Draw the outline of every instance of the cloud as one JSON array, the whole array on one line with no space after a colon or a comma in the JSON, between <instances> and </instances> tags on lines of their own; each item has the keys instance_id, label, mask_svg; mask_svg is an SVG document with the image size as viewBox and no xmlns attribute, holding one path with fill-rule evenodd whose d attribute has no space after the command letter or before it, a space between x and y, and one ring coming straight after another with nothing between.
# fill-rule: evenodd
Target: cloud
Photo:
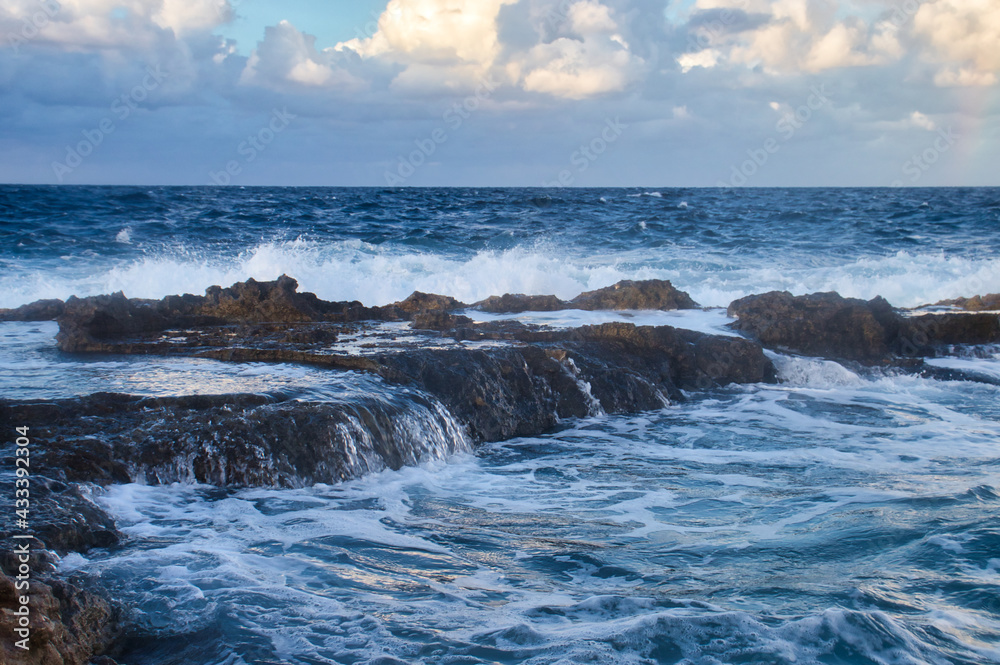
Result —
<instances>
[{"instance_id":1,"label":"cloud","mask_svg":"<svg viewBox=\"0 0 1000 665\"><path fill-rule=\"evenodd\" d=\"M81 50L102 49L149 50L166 41L193 33L207 32L232 19L233 12L228 0L60 0L9 0L0 7L0 29L9 35L24 36L26 30L34 42Z\"/></svg>"},{"instance_id":2,"label":"cloud","mask_svg":"<svg viewBox=\"0 0 1000 665\"><path fill-rule=\"evenodd\" d=\"M644 60L633 55L610 8L594 0L581 0L570 5L561 29L567 34L550 42L536 45L525 53L516 54L511 58L518 71L525 72L520 80L523 90L543 93L570 99L583 99L624 90L640 74Z\"/></svg>"},{"instance_id":3,"label":"cloud","mask_svg":"<svg viewBox=\"0 0 1000 665\"><path fill-rule=\"evenodd\" d=\"M338 51L352 51L366 60L384 60L404 66L392 83L392 89L402 92L435 90L454 91L473 88L488 75L524 91L577 100L622 91L634 80L644 61L632 54L612 8L595 0L548 0L540 3L529 0L391 0L379 19L377 33L366 39L355 39L336 45ZM520 35L519 44L504 44L500 38L500 18L503 7L515 5L528 10L505 16L507 33Z\"/></svg>"},{"instance_id":4,"label":"cloud","mask_svg":"<svg viewBox=\"0 0 1000 665\"><path fill-rule=\"evenodd\" d=\"M379 19L377 32L369 39L355 39L336 45L337 50L349 49L366 58L379 57L391 58L401 62L431 64L476 63L485 66L491 64L499 48L496 25L496 19L501 7L517 0L391 0Z\"/></svg>"},{"instance_id":5,"label":"cloud","mask_svg":"<svg viewBox=\"0 0 1000 665\"><path fill-rule=\"evenodd\" d=\"M367 85L335 62L343 56L332 49L316 50L314 36L302 33L286 20L276 26L266 28L264 39L252 53L240 77L240 83L280 89L289 85L346 90L361 90Z\"/></svg>"},{"instance_id":6,"label":"cloud","mask_svg":"<svg viewBox=\"0 0 1000 665\"><path fill-rule=\"evenodd\" d=\"M916 35L926 39L939 57L944 60L945 65L934 79L938 86L974 86L991 85L997 82L996 73L1000 72L1000 5L994 0L931 0L922 4L914 17L913 24Z\"/></svg>"},{"instance_id":7,"label":"cloud","mask_svg":"<svg viewBox=\"0 0 1000 665\"><path fill-rule=\"evenodd\" d=\"M924 114L918 111L914 111L910 116L910 122L915 126L931 131L937 130L934 122Z\"/></svg>"},{"instance_id":8,"label":"cloud","mask_svg":"<svg viewBox=\"0 0 1000 665\"><path fill-rule=\"evenodd\" d=\"M700 46L702 50L676 58L684 73L695 67L713 67L722 62L754 68L759 67L772 74L812 73L848 67L862 67L885 64L901 57L903 50L898 41L897 26L888 20L870 25L857 16L840 16L831 2L818 0L698 0L688 26L692 34L691 42Z\"/></svg>"}]
</instances>

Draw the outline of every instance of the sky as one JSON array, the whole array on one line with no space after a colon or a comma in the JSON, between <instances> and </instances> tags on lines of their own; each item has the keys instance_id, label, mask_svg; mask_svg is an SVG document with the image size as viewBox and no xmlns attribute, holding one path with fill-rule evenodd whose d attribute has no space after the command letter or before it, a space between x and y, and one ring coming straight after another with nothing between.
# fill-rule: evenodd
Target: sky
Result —
<instances>
[{"instance_id":1,"label":"sky","mask_svg":"<svg viewBox=\"0 0 1000 665\"><path fill-rule=\"evenodd\" d=\"M1000 186L1000 2L992 0L198 0L0 0L0 182L54 184L401 186Z\"/></svg>"}]
</instances>

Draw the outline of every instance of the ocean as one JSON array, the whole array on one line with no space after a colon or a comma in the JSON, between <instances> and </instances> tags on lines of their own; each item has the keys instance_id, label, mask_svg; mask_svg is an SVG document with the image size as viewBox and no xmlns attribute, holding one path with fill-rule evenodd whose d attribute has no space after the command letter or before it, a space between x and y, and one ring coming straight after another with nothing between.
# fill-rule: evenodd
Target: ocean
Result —
<instances>
[{"instance_id":1,"label":"ocean","mask_svg":"<svg viewBox=\"0 0 1000 665\"><path fill-rule=\"evenodd\" d=\"M601 663L911 665L1000 663L1000 346L958 347L928 364L963 370L963 381L770 352L780 381L700 390L651 412L569 419L542 435L473 446L446 413L405 420L422 449L421 463L336 484L283 489L131 483L93 489L93 499L112 515L127 538L119 548L63 556L60 571L96 578L133 612L134 628L117 660L132 665ZM1000 189L441 189L56 187L0 186L0 307L122 291L129 297L155 298L287 274L324 299L386 305L419 290L471 302L502 293L554 294L564 299L626 279L669 279L706 309L680 312L543 312L502 316L556 328L617 320L678 326L730 335L725 307L738 297L775 290L801 294L830 291L867 300L880 294L897 307L915 307L957 297L1000 292ZM284 392L313 400L406 399L375 377L290 364L234 363L171 357L69 355L55 350L56 323L0 323L0 398L53 399L102 392L168 395ZM500 317L467 311L477 321Z\"/></svg>"}]
</instances>

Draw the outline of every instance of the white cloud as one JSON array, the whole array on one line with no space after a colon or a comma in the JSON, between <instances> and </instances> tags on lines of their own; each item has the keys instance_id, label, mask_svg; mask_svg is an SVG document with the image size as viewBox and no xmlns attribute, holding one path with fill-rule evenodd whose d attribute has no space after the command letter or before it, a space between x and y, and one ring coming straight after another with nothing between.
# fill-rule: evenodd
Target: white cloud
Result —
<instances>
[{"instance_id":1,"label":"white cloud","mask_svg":"<svg viewBox=\"0 0 1000 665\"><path fill-rule=\"evenodd\" d=\"M315 37L302 33L287 21L282 21L279 25L267 28L264 39L252 53L240 77L241 83L274 88L281 88L289 84L311 87L331 87L346 90L357 90L365 87L364 82L343 68L336 65L334 59L337 54L331 49L319 51L315 48Z\"/></svg>"},{"instance_id":2,"label":"white cloud","mask_svg":"<svg viewBox=\"0 0 1000 665\"><path fill-rule=\"evenodd\" d=\"M351 49L364 57L384 56L404 62L449 63L455 62L491 64L498 51L496 20L501 7L517 0L391 0L380 17L376 34L366 40L355 39L336 45L337 50Z\"/></svg>"},{"instance_id":3,"label":"white cloud","mask_svg":"<svg viewBox=\"0 0 1000 665\"><path fill-rule=\"evenodd\" d=\"M580 0L567 7L565 28L570 33L547 43L537 44L528 51L514 56L518 71L525 71L521 85L526 90L571 99L583 99L623 91L637 78L645 63L631 52L628 43L622 35L622 29L610 8L594 0Z\"/></svg>"},{"instance_id":4,"label":"white cloud","mask_svg":"<svg viewBox=\"0 0 1000 665\"><path fill-rule=\"evenodd\" d=\"M910 116L910 122L915 126L931 131L936 130L936 124L924 114L918 111L914 111Z\"/></svg>"},{"instance_id":5,"label":"white cloud","mask_svg":"<svg viewBox=\"0 0 1000 665\"><path fill-rule=\"evenodd\" d=\"M993 0L929 0L922 5L915 15L913 23L916 34L926 39L937 54L945 61L946 65L935 77L935 82L942 86L962 86L991 85L997 81L996 75L1000 70L1000 4Z\"/></svg>"},{"instance_id":6,"label":"white cloud","mask_svg":"<svg viewBox=\"0 0 1000 665\"><path fill-rule=\"evenodd\" d=\"M683 54L676 59L681 68L682 72L686 73L695 67L710 68L714 67L719 61L721 54L717 49L705 49L695 53L687 53Z\"/></svg>"},{"instance_id":7,"label":"white cloud","mask_svg":"<svg viewBox=\"0 0 1000 665\"><path fill-rule=\"evenodd\" d=\"M231 19L233 12L228 0L68 0L39 2L39 0L7 0L0 7L0 31L15 35L20 34L27 21L39 29L32 41L72 49L114 49L147 50L166 40L196 32L207 32Z\"/></svg>"},{"instance_id":8,"label":"white cloud","mask_svg":"<svg viewBox=\"0 0 1000 665\"><path fill-rule=\"evenodd\" d=\"M338 51L353 51L367 60L382 60L404 65L391 84L396 91L457 91L472 89L487 75L524 90L572 99L581 99L624 90L634 78L643 61L633 55L611 8L595 0L543 0L544 8L534 4L527 20L535 21L534 29L524 32L535 35L534 43L513 47L500 42L498 20L501 8L527 0L391 0L378 21L378 33L367 39L355 39L336 45ZM554 21L557 34L550 39L543 38L551 29Z\"/></svg>"},{"instance_id":9,"label":"white cloud","mask_svg":"<svg viewBox=\"0 0 1000 665\"><path fill-rule=\"evenodd\" d=\"M694 28L701 44L710 44L718 55L712 65L722 61L749 67L760 67L773 74L822 71L839 68L879 65L899 58L904 54L898 39L898 27L889 20L870 26L857 16L838 17L835 6L826 0L699 0L694 7L699 10L724 10L719 19ZM765 17L763 21L747 29L725 29L734 26L736 15ZM691 59L697 54L686 54L677 59L685 73L695 66L705 66Z\"/></svg>"}]
</instances>

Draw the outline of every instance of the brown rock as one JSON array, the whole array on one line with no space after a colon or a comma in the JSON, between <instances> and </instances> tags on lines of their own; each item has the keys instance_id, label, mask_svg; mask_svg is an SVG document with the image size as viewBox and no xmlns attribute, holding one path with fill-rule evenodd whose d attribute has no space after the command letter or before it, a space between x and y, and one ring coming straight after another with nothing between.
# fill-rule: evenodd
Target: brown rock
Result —
<instances>
[{"instance_id":1,"label":"brown rock","mask_svg":"<svg viewBox=\"0 0 1000 665\"><path fill-rule=\"evenodd\" d=\"M995 311L1000 310L1000 294L988 294L986 295L977 295L970 298L960 298L938 302L936 305L943 306L955 306L972 312L989 311Z\"/></svg>"},{"instance_id":2,"label":"brown rock","mask_svg":"<svg viewBox=\"0 0 1000 665\"><path fill-rule=\"evenodd\" d=\"M458 309L464 309L466 305L451 297L432 294L416 291L404 300L389 306L411 315L419 312L430 311L452 311Z\"/></svg>"},{"instance_id":3,"label":"brown rock","mask_svg":"<svg viewBox=\"0 0 1000 665\"><path fill-rule=\"evenodd\" d=\"M693 301L688 294L675 288L669 281L660 280L631 281L627 280L605 288L583 293L568 303L573 308L587 310L624 310L628 309L645 310L669 310L698 308L698 304Z\"/></svg>"},{"instance_id":4,"label":"brown rock","mask_svg":"<svg viewBox=\"0 0 1000 665\"><path fill-rule=\"evenodd\" d=\"M557 311L567 309L571 306L553 295L538 295L506 294L502 296L492 296L474 305L482 311L493 313L519 313L527 311Z\"/></svg>"},{"instance_id":5,"label":"brown rock","mask_svg":"<svg viewBox=\"0 0 1000 665\"><path fill-rule=\"evenodd\" d=\"M29 322L50 321L54 320L63 313L64 305L64 301L56 299L50 299L48 300L41 300L13 309L0 309L0 321L20 321Z\"/></svg>"},{"instance_id":6,"label":"brown rock","mask_svg":"<svg viewBox=\"0 0 1000 665\"><path fill-rule=\"evenodd\" d=\"M868 301L842 297L836 293L820 293L796 297L786 292L771 292L766 294L745 297L730 304L728 314L739 318L730 326L747 334L769 348L802 354L871 363L888 362L899 356L933 356L942 346L962 344L982 344L1000 341L1000 318L993 314L964 313L958 314L929 314L911 317L904 317L880 296Z\"/></svg>"},{"instance_id":7,"label":"brown rock","mask_svg":"<svg viewBox=\"0 0 1000 665\"><path fill-rule=\"evenodd\" d=\"M6 665L83 665L110 648L120 629L119 613L107 600L91 592L82 589L74 583L47 577L34 577L30 580L29 601L31 631L27 651L17 647L16 642L22 638L14 632L19 620L15 612L20 608L19 597L26 592L15 588L16 579L0 572L0 659ZM13 557L7 555L4 568L9 571Z\"/></svg>"}]
</instances>

